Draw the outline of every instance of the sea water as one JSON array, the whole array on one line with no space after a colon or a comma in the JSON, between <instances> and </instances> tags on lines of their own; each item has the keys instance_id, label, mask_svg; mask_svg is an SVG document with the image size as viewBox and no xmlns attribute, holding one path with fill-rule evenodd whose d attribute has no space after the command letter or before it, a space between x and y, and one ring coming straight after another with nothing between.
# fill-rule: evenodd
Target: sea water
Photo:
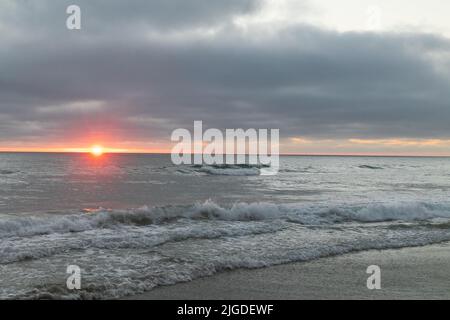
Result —
<instances>
[{"instance_id":1,"label":"sea water","mask_svg":"<svg viewBox=\"0 0 450 320\"><path fill-rule=\"evenodd\" d=\"M220 166L192 165L174 166L169 155L106 154L98 158L85 154L3 153L0 157L0 298L67 298L72 299L117 298L150 290L157 286L177 283L235 268L258 268L278 264L309 260L356 251L418 246L450 240L450 158L365 157L325 157L281 156L279 173L274 176L261 176L259 165L227 165ZM67 268L70 264L81 267L81 290L69 290L66 286Z\"/></svg>"}]
</instances>

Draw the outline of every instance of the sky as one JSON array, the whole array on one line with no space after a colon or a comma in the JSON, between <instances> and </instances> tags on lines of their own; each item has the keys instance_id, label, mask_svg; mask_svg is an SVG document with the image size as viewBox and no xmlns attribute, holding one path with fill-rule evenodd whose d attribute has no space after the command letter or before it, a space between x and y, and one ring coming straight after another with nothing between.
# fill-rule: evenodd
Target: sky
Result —
<instances>
[{"instance_id":1,"label":"sky","mask_svg":"<svg viewBox=\"0 0 450 320\"><path fill-rule=\"evenodd\" d=\"M0 0L0 151L81 151L96 143L111 151L144 152L169 152L172 146L170 139L172 131L178 128L192 129L194 120L202 120L205 128L271 128L280 130L281 152L307 154L414 155L450 155L450 10L450 2L438 0L182 0L39 0ZM68 30L66 8L74 3L81 8L81 30Z\"/></svg>"}]
</instances>

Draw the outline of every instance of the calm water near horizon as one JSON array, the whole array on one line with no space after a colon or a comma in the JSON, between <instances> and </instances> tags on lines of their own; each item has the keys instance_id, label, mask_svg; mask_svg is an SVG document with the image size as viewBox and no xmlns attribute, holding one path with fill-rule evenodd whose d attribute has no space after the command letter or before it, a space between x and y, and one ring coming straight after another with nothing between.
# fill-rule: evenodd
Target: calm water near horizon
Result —
<instances>
[{"instance_id":1,"label":"calm water near horizon","mask_svg":"<svg viewBox=\"0 0 450 320\"><path fill-rule=\"evenodd\" d=\"M168 155L128 154L106 154L98 158L86 154L0 153L0 298L24 297L31 298L96 298L119 297L149 290L158 285L181 282L228 269L260 267L295 261L302 261L360 250L414 246L450 240L450 158L282 156L280 172L274 176L259 176L259 166L173 166ZM84 288L76 292L62 289L66 276L66 266L72 264L82 267Z\"/></svg>"}]
</instances>

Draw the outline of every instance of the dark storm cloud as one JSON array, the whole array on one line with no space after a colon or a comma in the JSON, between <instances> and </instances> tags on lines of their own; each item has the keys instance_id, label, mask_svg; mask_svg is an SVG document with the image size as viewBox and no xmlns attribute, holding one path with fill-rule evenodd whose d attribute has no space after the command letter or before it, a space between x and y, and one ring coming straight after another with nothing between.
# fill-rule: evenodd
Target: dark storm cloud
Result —
<instances>
[{"instance_id":1,"label":"dark storm cloud","mask_svg":"<svg viewBox=\"0 0 450 320\"><path fill-rule=\"evenodd\" d=\"M4 40L0 49L0 139L11 140L49 138L66 134L76 135L79 124L95 123L97 128L115 123L119 135L145 140L149 135L167 140L171 130L179 126L191 128L193 120L203 120L207 126L222 128L247 127L281 128L283 136L303 136L332 138L371 137L409 137L413 138L450 137L448 122L450 118L449 61L450 43L447 39L429 34L402 34L340 33L304 25L289 26L274 33L241 31L230 22L233 16L250 13L259 8L258 1L130 1L124 6L120 1L79 1L83 17L87 17L80 32L65 30L65 4L54 7L54 1L18 1L10 15L3 11L0 32Z\"/></svg>"}]
</instances>

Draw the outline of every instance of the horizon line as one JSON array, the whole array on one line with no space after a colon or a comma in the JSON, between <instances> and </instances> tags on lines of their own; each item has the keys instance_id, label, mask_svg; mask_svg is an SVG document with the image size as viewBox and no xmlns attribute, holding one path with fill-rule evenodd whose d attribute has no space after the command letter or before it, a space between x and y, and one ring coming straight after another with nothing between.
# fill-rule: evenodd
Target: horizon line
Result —
<instances>
[{"instance_id":1,"label":"horizon line","mask_svg":"<svg viewBox=\"0 0 450 320\"><path fill-rule=\"evenodd\" d=\"M448 155L429 155L425 154L421 155L417 154L370 154L346 153L341 154L337 153L280 153L279 156L293 156L332 157L334 156L339 157L390 157L433 158L450 158L450 154ZM0 154L13 153L19 153L48 154L91 154L91 151L80 151L60 150L62 151L50 150L45 151L43 150L0 150ZM163 155L170 155L170 152L142 151L112 151L106 151L103 153L104 155L111 154L127 154L134 155L132 154ZM230 154L218 154L218 156L225 156ZM189 153L189 155L194 155L200 153ZM243 155L241 154L232 154L233 155Z\"/></svg>"}]
</instances>

